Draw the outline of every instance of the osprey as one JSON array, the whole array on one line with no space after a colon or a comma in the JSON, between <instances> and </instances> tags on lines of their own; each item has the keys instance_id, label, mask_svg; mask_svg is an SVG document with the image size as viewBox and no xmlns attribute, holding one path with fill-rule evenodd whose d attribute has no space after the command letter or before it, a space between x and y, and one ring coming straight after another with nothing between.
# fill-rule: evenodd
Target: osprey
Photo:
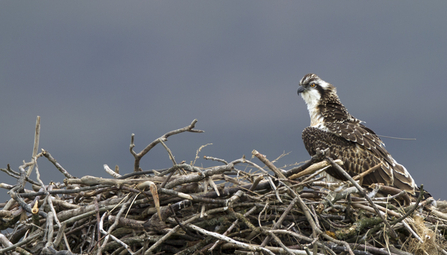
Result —
<instances>
[{"instance_id":1,"label":"osprey","mask_svg":"<svg viewBox=\"0 0 447 255\"><path fill-rule=\"evenodd\" d=\"M374 183L382 183L386 185L396 187L406 191L414 195L417 187L413 179L404 166L396 162L391 155L387 152L381 139L370 129L363 125L361 121L350 114L345 107L340 101L336 93L336 88L331 84L324 81L315 74L307 74L301 80L299 86L298 93L304 100L307 105L310 116L311 124L302 133L302 138L306 149L312 157L320 150L326 150L325 155L335 159L341 159L344 163L343 168L352 176L359 174L381 163L381 167L363 178L363 184L368 185ZM346 180L337 170L331 167L326 172L330 175L341 180Z\"/></svg>"}]
</instances>

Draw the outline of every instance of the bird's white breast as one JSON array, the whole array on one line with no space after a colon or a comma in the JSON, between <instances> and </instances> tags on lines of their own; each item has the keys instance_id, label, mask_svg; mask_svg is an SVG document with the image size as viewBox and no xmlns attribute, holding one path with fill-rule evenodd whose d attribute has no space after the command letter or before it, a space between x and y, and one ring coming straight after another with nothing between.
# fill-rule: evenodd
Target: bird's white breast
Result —
<instances>
[{"instance_id":1,"label":"bird's white breast","mask_svg":"<svg viewBox=\"0 0 447 255\"><path fill-rule=\"evenodd\" d=\"M321 97L319 92L316 90L310 90L303 93L302 92L301 96L307 105L307 108L309 112L311 122L310 126L319 128L324 130L323 119L319 112L318 105Z\"/></svg>"}]
</instances>

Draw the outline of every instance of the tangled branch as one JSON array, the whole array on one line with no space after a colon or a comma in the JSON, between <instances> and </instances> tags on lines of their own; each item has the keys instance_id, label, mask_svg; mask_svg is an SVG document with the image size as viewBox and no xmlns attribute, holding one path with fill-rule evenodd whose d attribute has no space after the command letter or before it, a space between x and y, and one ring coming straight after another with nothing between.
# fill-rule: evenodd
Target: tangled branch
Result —
<instances>
[{"instance_id":1,"label":"tangled branch","mask_svg":"<svg viewBox=\"0 0 447 255\"><path fill-rule=\"evenodd\" d=\"M135 159L133 171L123 175L104 164L104 169L110 178L87 176L76 178L45 150L34 150L30 161L14 170L9 166L2 171L18 180L14 185L1 183L0 187L7 189L12 199L0 206L0 230L8 230L0 234L0 254L208 254L212 252L226 254L234 253L283 254L397 254L404 252L415 254L446 254L447 212L447 201L434 202L432 198L424 199L423 192L416 198L408 196L404 191L376 184L369 187L362 187L355 181L361 177L351 177L343 170L343 162L327 158L320 162L312 159L305 164L288 170L280 169L265 156L254 149L253 154L259 161L259 165L243 157L230 161L208 156L204 158L217 164L207 168L198 167L193 164L177 163L166 142L168 137L185 132L204 132L195 128L195 119L190 125L167 133L156 139L137 154L134 150L134 134L131 140L130 151ZM174 165L158 171L141 171L140 159L159 143L165 148ZM48 159L65 178L63 182L46 184L41 181L37 160ZM329 167L336 167L349 181L332 183L320 175ZM40 118L36 125L35 148L38 140ZM33 190L26 190L26 183L34 184ZM36 179L32 178L32 171L36 171Z\"/></svg>"}]
</instances>

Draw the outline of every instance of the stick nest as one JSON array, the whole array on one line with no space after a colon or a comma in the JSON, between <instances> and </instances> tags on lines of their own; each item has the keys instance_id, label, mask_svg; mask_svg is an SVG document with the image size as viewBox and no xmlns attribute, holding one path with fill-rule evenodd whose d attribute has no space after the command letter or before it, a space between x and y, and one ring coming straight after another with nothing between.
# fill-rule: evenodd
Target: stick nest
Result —
<instances>
[{"instance_id":1,"label":"stick nest","mask_svg":"<svg viewBox=\"0 0 447 255\"><path fill-rule=\"evenodd\" d=\"M214 166L205 168L185 163L178 163L165 143L170 136L185 132L204 132L195 128L196 120L186 127L171 131L156 139L139 153L134 151L134 134L131 139L130 152L135 158L134 169L129 173L121 175L117 166L114 171L104 164L104 169L112 178L103 178L92 176L74 177L45 150L38 152L40 121L38 116L32 160L14 170L9 166L1 171L18 179L15 185L0 183L1 187L7 189L11 199L6 203L1 204L0 217L0 254L446 254L447 220L447 201L435 201L422 189L415 198L398 189L377 184L370 187L360 187L354 177L345 182L330 182L323 171L330 166L344 172L342 162L323 157L321 161L311 160L303 165L286 170L279 169L261 153L253 151L253 162L243 157L230 162L215 157L204 157L213 162ZM173 163L167 169L142 171L140 167L140 159L156 145L164 146ZM41 181L36 161L41 158L47 158L65 177L64 182L45 184ZM33 190L24 189L26 183L32 184ZM31 178L31 172L36 172L36 178Z\"/></svg>"}]
</instances>

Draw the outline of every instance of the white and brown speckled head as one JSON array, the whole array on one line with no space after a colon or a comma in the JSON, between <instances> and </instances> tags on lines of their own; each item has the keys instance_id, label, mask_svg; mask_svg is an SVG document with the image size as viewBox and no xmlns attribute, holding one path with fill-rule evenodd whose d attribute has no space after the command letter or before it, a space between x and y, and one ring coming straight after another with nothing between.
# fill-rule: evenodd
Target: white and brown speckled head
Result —
<instances>
[{"instance_id":1,"label":"white and brown speckled head","mask_svg":"<svg viewBox=\"0 0 447 255\"><path fill-rule=\"evenodd\" d=\"M304 100L307 106L311 120L311 126L324 129L324 122L331 121L329 122L339 121L343 121L347 119L355 120L347 111L347 110L340 101L337 95L335 86L323 80L315 74L306 74L301 80L299 86L298 93Z\"/></svg>"}]
</instances>

